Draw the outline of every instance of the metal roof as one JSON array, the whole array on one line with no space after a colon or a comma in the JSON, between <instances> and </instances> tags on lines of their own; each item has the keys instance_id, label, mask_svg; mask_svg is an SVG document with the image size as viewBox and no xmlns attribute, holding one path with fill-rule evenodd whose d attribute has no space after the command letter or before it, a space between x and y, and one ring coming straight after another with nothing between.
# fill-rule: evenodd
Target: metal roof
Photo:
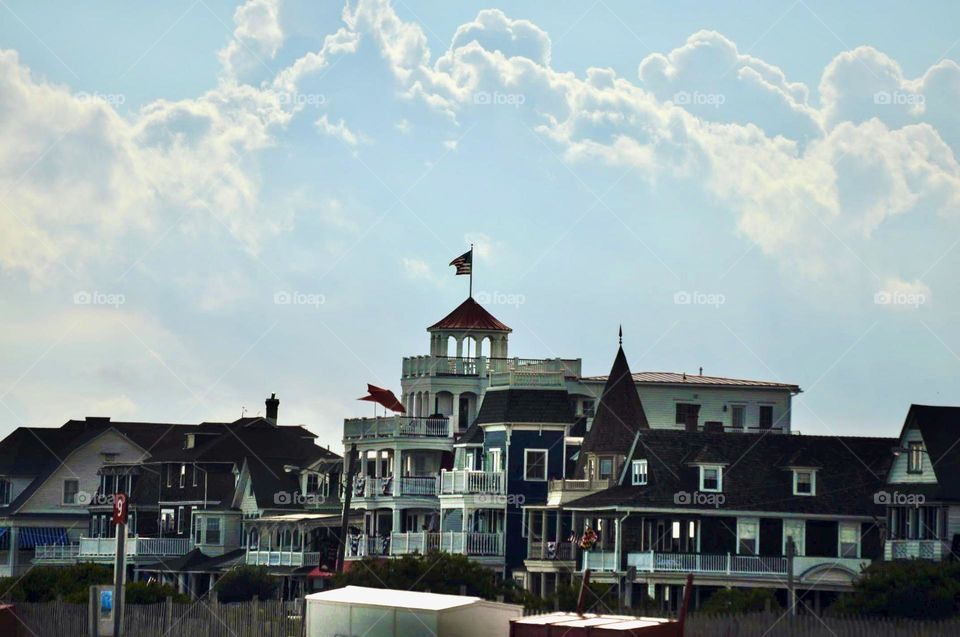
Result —
<instances>
[{"instance_id":1,"label":"metal roof","mask_svg":"<svg viewBox=\"0 0 960 637\"><path fill-rule=\"evenodd\" d=\"M748 387L753 388L764 388L787 389L796 392L800 391L799 385L772 381L751 380L693 374L688 374L681 372L636 372L631 374L635 383L648 384L669 384ZM582 381L606 382L608 375L583 376Z\"/></svg>"}]
</instances>

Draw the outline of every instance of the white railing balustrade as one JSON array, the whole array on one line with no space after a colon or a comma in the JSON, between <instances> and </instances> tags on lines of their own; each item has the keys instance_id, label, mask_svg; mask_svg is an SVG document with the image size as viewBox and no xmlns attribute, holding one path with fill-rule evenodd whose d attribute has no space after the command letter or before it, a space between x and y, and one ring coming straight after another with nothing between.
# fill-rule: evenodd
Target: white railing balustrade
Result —
<instances>
[{"instance_id":1,"label":"white railing balustrade","mask_svg":"<svg viewBox=\"0 0 960 637\"><path fill-rule=\"evenodd\" d=\"M402 358L402 374L403 378L422 376L450 375L455 376L484 376L512 371L517 371L534 374L559 373L562 377L579 378L581 374L581 359L543 359L464 357L455 357L425 355Z\"/></svg>"},{"instance_id":2,"label":"white railing balustrade","mask_svg":"<svg viewBox=\"0 0 960 637\"><path fill-rule=\"evenodd\" d=\"M437 491L437 476L404 476L400 478L400 492L402 495L423 496L435 496Z\"/></svg>"},{"instance_id":3,"label":"white railing balustrade","mask_svg":"<svg viewBox=\"0 0 960 637\"><path fill-rule=\"evenodd\" d=\"M438 438L448 437L452 435L449 419L445 417L419 417L399 416L395 415L375 418L356 418L344 420L344 439L357 439L403 437L415 437Z\"/></svg>"},{"instance_id":4,"label":"white railing balustrade","mask_svg":"<svg viewBox=\"0 0 960 637\"><path fill-rule=\"evenodd\" d=\"M439 550L440 544L440 533L430 532L398 532L392 534L390 546L390 551L391 555L399 555L419 553L420 554L425 554L429 552Z\"/></svg>"},{"instance_id":5,"label":"white railing balustrade","mask_svg":"<svg viewBox=\"0 0 960 637\"><path fill-rule=\"evenodd\" d=\"M317 552L289 551L285 550L270 551L265 550L248 550L246 554L246 564L251 565L282 566L290 566L299 567L307 565L319 565L321 554Z\"/></svg>"},{"instance_id":6,"label":"white railing balustrade","mask_svg":"<svg viewBox=\"0 0 960 637\"><path fill-rule=\"evenodd\" d=\"M782 577L786 575L788 568L787 557L721 554L669 553L650 551L628 553L627 560L628 565L635 567L638 572L653 572L723 574L753 576L771 576ZM794 561L794 571L799 576L810 569L819 566L839 566L858 573L869 563L870 559L797 556Z\"/></svg>"},{"instance_id":7,"label":"white railing balustrade","mask_svg":"<svg viewBox=\"0 0 960 637\"><path fill-rule=\"evenodd\" d=\"M493 472L469 470L442 470L441 475L441 482L440 493L444 495L467 494L480 494L501 495L505 494L505 482L503 472Z\"/></svg>"},{"instance_id":8,"label":"white railing balustrade","mask_svg":"<svg viewBox=\"0 0 960 637\"><path fill-rule=\"evenodd\" d=\"M77 558L79 554L79 544L70 544L66 545L39 545L35 547L35 560L51 560L56 561L73 560Z\"/></svg>"},{"instance_id":9,"label":"white railing balustrade","mask_svg":"<svg viewBox=\"0 0 960 637\"><path fill-rule=\"evenodd\" d=\"M503 533L453 532L442 532L440 536L440 550L452 553L474 556L500 556L504 554Z\"/></svg>"},{"instance_id":10,"label":"white railing balustrade","mask_svg":"<svg viewBox=\"0 0 960 637\"><path fill-rule=\"evenodd\" d=\"M190 540L186 538L155 538L127 537L125 543L125 551L128 556L156 557L185 555L190 549ZM116 553L116 538L87 538L81 537L78 547L77 557L81 559L86 558L113 558Z\"/></svg>"},{"instance_id":11,"label":"white railing balustrade","mask_svg":"<svg viewBox=\"0 0 960 637\"><path fill-rule=\"evenodd\" d=\"M527 557L527 559L538 560L549 560L570 561L574 559L574 550L573 543L569 541L531 541Z\"/></svg>"},{"instance_id":12,"label":"white railing balustrade","mask_svg":"<svg viewBox=\"0 0 960 637\"><path fill-rule=\"evenodd\" d=\"M619 571L618 562L616 553L612 550L606 551L596 548L587 551L583 551L583 567L598 572L603 571L610 572Z\"/></svg>"}]
</instances>

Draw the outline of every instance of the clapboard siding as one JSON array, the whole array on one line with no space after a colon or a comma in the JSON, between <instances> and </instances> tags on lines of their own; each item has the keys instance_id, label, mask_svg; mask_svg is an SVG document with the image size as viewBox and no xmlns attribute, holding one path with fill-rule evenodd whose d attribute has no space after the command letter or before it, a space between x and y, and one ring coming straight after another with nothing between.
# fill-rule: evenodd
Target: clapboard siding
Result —
<instances>
[{"instance_id":1,"label":"clapboard siding","mask_svg":"<svg viewBox=\"0 0 960 637\"><path fill-rule=\"evenodd\" d=\"M109 430L84 444L62 459L63 463L51 474L21 508L21 514L36 513L75 513L81 516L87 516L87 510L85 504L73 505L62 504L64 481L68 479L78 479L80 492L92 496L99 486L98 470L104 465L103 453L108 452L115 455L114 461L118 463L131 463L139 461L143 458L143 450L115 431Z\"/></svg>"},{"instance_id":2,"label":"clapboard siding","mask_svg":"<svg viewBox=\"0 0 960 637\"><path fill-rule=\"evenodd\" d=\"M919 484L917 483L932 484L937 482L933 466L928 455L925 450L923 457L922 473L917 474L908 473L909 454L904 452L895 458L891 468L889 482L890 484L905 483ZM907 448L910 442L923 442L921 432L915 428L910 428L903 433L900 442L900 448Z\"/></svg>"}]
</instances>

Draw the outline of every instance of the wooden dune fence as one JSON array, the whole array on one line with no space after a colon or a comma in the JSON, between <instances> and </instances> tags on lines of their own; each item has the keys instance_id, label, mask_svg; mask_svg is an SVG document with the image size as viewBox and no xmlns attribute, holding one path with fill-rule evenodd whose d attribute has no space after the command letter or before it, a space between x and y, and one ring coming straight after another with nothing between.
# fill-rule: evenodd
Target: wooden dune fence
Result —
<instances>
[{"instance_id":1,"label":"wooden dune fence","mask_svg":"<svg viewBox=\"0 0 960 637\"><path fill-rule=\"evenodd\" d=\"M301 605L273 600L228 604L206 601L188 604L163 603L144 605L128 605L125 612L124 633L125 637L302 637ZM22 625L20 637L88 637L88 606L53 602L40 604L16 604L15 612Z\"/></svg>"},{"instance_id":2,"label":"wooden dune fence","mask_svg":"<svg viewBox=\"0 0 960 637\"><path fill-rule=\"evenodd\" d=\"M907 637L960 637L960 620L955 619L937 622L857 618L820 618L810 615L794 617L785 617L780 613L759 613L739 616L725 616L691 615L687 622L686 637Z\"/></svg>"}]
</instances>

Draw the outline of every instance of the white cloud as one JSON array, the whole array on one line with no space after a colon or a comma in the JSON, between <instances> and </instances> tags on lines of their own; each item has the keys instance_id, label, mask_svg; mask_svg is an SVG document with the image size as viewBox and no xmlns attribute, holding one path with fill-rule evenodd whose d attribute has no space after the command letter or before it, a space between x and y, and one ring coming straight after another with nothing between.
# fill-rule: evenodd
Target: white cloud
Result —
<instances>
[{"instance_id":1,"label":"white cloud","mask_svg":"<svg viewBox=\"0 0 960 637\"><path fill-rule=\"evenodd\" d=\"M512 20L498 9L486 9L480 11L475 19L458 27L453 37L451 49L456 49L475 42L488 51L497 51L508 57L518 56L528 58L542 65L550 65L551 43L548 34L528 20Z\"/></svg>"},{"instance_id":2,"label":"white cloud","mask_svg":"<svg viewBox=\"0 0 960 637\"><path fill-rule=\"evenodd\" d=\"M364 135L355 133L349 129L344 120L340 119L335 123L330 122L329 117L325 114L315 121L317 129L320 133L338 139L351 147L355 147L362 143L369 143L369 141Z\"/></svg>"},{"instance_id":3,"label":"white cloud","mask_svg":"<svg viewBox=\"0 0 960 637\"><path fill-rule=\"evenodd\" d=\"M273 59L285 39L279 20L279 0L248 0L236 9L233 18L236 26L231 40L219 54L220 59L228 76L234 76L254 66L264 64L263 58Z\"/></svg>"},{"instance_id":4,"label":"white cloud","mask_svg":"<svg viewBox=\"0 0 960 637\"><path fill-rule=\"evenodd\" d=\"M436 285L440 285L440 280L427 262L419 258L403 257L401 260L401 266L406 276L411 279L426 281Z\"/></svg>"}]
</instances>

